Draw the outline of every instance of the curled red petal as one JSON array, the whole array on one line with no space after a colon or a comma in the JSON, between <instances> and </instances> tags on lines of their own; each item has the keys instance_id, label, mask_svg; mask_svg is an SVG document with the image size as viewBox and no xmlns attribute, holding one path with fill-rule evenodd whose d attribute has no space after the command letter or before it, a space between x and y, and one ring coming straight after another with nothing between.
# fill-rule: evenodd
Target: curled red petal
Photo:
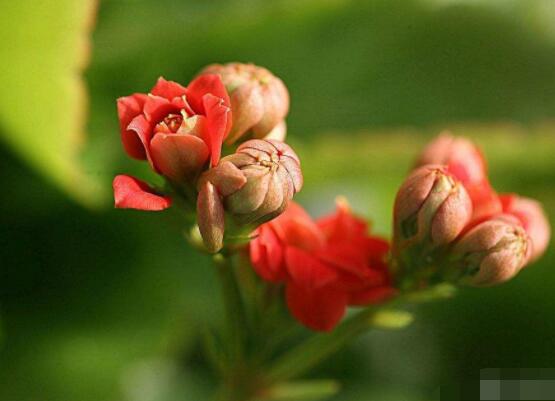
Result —
<instances>
[{"instance_id":1,"label":"curled red petal","mask_svg":"<svg viewBox=\"0 0 555 401\"><path fill-rule=\"evenodd\" d=\"M306 326L316 331L331 331L339 322L345 313L348 300L347 294L343 292L334 290L330 288L322 288L309 290L293 283L289 283L286 288L286 296L287 304L294 317Z\"/></svg>"},{"instance_id":2,"label":"curled red petal","mask_svg":"<svg viewBox=\"0 0 555 401\"><path fill-rule=\"evenodd\" d=\"M213 167L219 162L221 154L221 148L225 137L229 131L228 128L228 120L231 115L231 110L222 99L211 94L206 94L203 98L203 104L206 111L206 121L204 137L203 138L209 147L211 164Z\"/></svg>"},{"instance_id":3,"label":"curled red petal","mask_svg":"<svg viewBox=\"0 0 555 401\"><path fill-rule=\"evenodd\" d=\"M117 175L113 181L113 185L115 204L115 208L123 208L152 211L161 211L171 206L171 199L165 196L161 196L155 193L153 189L145 182L130 176L124 175Z\"/></svg>"},{"instance_id":4,"label":"curled red petal","mask_svg":"<svg viewBox=\"0 0 555 401\"><path fill-rule=\"evenodd\" d=\"M121 138L124 148L130 157L141 160L146 159L146 154L144 146L142 142L134 132L129 131L128 126L133 119L142 113L143 106L148 96L144 94L138 94L138 93L130 96L122 97L117 100L117 107L120 126Z\"/></svg>"},{"instance_id":5,"label":"curled red petal","mask_svg":"<svg viewBox=\"0 0 555 401\"><path fill-rule=\"evenodd\" d=\"M222 99L224 105L230 108L231 106L229 96L220 76L215 74L202 74L190 82L186 90L187 101L196 113L206 115L206 111L204 101L204 97L206 94L210 94L218 98Z\"/></svg>"},{"instance_id":6,"label":"curled red petal","mask_svg":"<svg viewBox=\"0 0 555 401\"><path fill-rule=\"evenodd\" d=\"M139 140L142 145L146 158L154 169L155 169L151 159L150 150L150 141L153 134L153 130L151 124L145 119L144 115L140 114L133 119L129 124L127 128L129 136L134 135Z\"/></svg>"},{"instance_id":7,"label":"curled red petal","mask_svg":"<svg viewBox=\"0 0 555 401\"><path fill-rule=\"evenodd\" d=\"M186 88L179 84L173 81L169 81L164 79L163 77L159 77L157 82L150 92L153 95L162 97L172 101L173 98L185 96L186 92Z\"/></svg>"}]
</instances>

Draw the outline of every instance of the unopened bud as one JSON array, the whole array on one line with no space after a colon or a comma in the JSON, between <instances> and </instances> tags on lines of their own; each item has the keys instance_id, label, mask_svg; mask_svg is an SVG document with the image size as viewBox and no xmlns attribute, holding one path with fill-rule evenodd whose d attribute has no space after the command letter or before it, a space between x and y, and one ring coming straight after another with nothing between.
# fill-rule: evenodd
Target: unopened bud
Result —
<instances>
[{"instance_id":1,"label":"unopened bud","mask_svg":"<svg viewBox=\"0 0 555 401\"><path fill-rule=\"evenodd\" d=\"M232 129L226 140L226 144L232 144L247 133L251 133L254 138L276 139L283 140L285 136L285 124L282 124L289 110L289 94L283 82L267 69L252 64L230 63L224 65L216 64L206 67L201 73L217 74L221 76L223 82L230 96L233 119Z\"/></svg>"},{"instance_id":2,"label":"unopened bud","mask_svg":"<svg viewBox=\"0 0 555 401\"><path fill-rule=\"evenodd\" d=\"M218 165L202 175L199 181L199 193L198 210L200 231L208 247L217 253L223 243L223 219L219 218L219 211L225 209L233 218L234 222L240 226L256 226L270 220L283 212L295 193L301 189L303 182L299 159L292 149L283 142L270 140L250 140L239 146L236 153L223 158ZM210 246L213 238L218 239L217 246ZM222 241L218 241L222 232Z\"/></svg>"},{"instance_id":3,"label":"unopened bud","mask_svg":"<svg viewBox=\"0 0 555 401\"><path fill-rule=\"evenodd\" d=\"M461 261L464 277L462 281L474 286L488 286L498 284L508 280L515 276L528 261L531 249L530 239L516 218L509 215L500 215L494 218L485 221L479 224L466 233L458 242L453 249L453 254L459 257Z\"/></svg>"},{"instance_id":4,"label":"unopened bud","mask_svg":"<svg viewBox=\"0 0 555 401\"><path fill-rule=\"evenodd\" d=\"M532 199L527 198L512 194L500 196L503 207L503 211L516 217L521 223L531 240L532 246L530 261L536 261L546 250L550 240L550 226L546 215L540 203Z\"/></svg>"},{"instance_id":5,"label":"unopened bud","mask_svg":"<svg viewBox=\"0 0 555 401\"><path fill-rule=\"evenodd\" d=\"M469 221L472 214L472 205L467 193L462 184L446 171L445 167L437 165L428 165L415 170L402 185L397 194L394 209L394 240L396 247L403 247L409 244L419 243L428 240L435 246L445 245L453 241L461 232Z\"/></svg>"},{"instance_id":6,"label":"unopened bud","mask_svg":"<svg viewBox=\"0 0 555 401\"><path fill-rule=\"evenodd\" d=\"M417 167L429 164L437 164L447 166L449 171L465 184L469 183L474 184L480 183L487 178L487 169L485 161L480 150L473 142L466 138L462 137L456 137L447 131L442 133L425 147L417 161L416 165Z\"/></svg>"},{"instance_id":7,"label":"unopened bud","mask_svg":"<svg viewBox=\"0 0 555 401\"><path fill-rule=\"evenodd\" d=\"M448 132L444 132L425 147L417 161L416 167L431 164L438 164L446 166L448 172L458 179L464 186L473 204L473 213L472 220L477 221L502 212L501 204L496 193L492 188L488 180L486 163L481 151L471 140L463 137L457 137Z\"/></svg>"}]
</instances>

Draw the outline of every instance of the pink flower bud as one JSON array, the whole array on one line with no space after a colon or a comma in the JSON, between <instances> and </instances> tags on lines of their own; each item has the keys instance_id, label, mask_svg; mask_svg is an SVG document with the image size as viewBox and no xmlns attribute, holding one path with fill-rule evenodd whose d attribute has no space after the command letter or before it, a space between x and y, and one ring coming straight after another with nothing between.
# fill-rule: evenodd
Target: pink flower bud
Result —
<instances>
[{"instance_id":1,"label":"pink flower bud","mask_svg":"<svg viewBox=\"0 0 555 401\"><path fill-rule=\"evenodd\" d=\"M540 203L534 200L513 194L500 195L503 206L503 211L516 217L522 225L531 239L532 245L531 257L530 261L535 261L544 253L549 243L550 237L550 226L546 215Z\"/></svg>"},{"instance_id":2,"label":"pink flower bud","mask_svg":"<svg viewBox=\"0 0 555 401\"><path fill-rule=\"evenodd\" d=\"M417 161L416 165L421 166L429 164L438 164L448 166L449 171L465 184L478 184L487 178L487 168L486 163L479 148L471 141L462 137L455 137L450 132L445 131L425 147Z\"/></svg>"},{"instance_id":3,"label":"pink flower bud","mask_svg":"<svg viewBox=\"0 0 555 401\"><path fill-rule=\"evenodd\" d=\"M456 137L448 132L444 132L427 145L422 152L416 164L418 166L429 164L438 164L445 165L448 171L463 184L472 202L473 208L473 215L472 220L477 221L501 213L502 209L497 195L490 185L487 175L487 168L486 163L481 151L473 142L466 138L462 137Z\"/></svg>"},{"instance_id":4,"label":"pink flower bud","mask_svg":"<svg viewBox=\"0 0 555 401\"><path fill-rule=\"evenodd\" d=\"M472 213L472 205L467 193L462 184L449 173L445 167L437 165L426 165L414 171L404 182L397 194L394 207L394 241L397 248L429 240L436 246L447 244L451 242L459 235L470 220Z\"/></svg>"},{"instance_id":5,"label":"pink flower bud","mask_svg":"<svg viewBox=\"0 0 555 401\"><path fill-rule=\"evenodd\" d=\"M199 181L199 199L197 205L200 231L210 250L216 252L221 249L223 238L223 219L219 210L226 210L239 226L251 225L256 226L272 219L282 213L295 193L301 189L303 180L298 157L290 147L282 142L270 140L250 140L239 146L236 153L223 158L217 166L203 174ZM211 241L216 237L218 241Z\"/></svg>"},{"instance_id":6,"label":"pink flower bud","mask_svg":"<svg viewBox=\"0 0 555 401\"><path fill-rule=\"evenodd\" d=\"M230 95L233 120L231 132L226 140L226 144L231 144L250 131L253 138L278 139L283 140L285 136L285 125L281 124L288 113L289 107L289 94L283 82L266 69L252 64L231 63L223 65L216 64L206 67L200 74L219 74Z\"/></svg>"},{"instance_id":7,"label":"pink flower bud","mask_svg":"<svg viewBox=\"0 0 555 401\"><path fill-rule=\"evenodd\" d=\"M458 255L462 260L464 272L468 276L462 280L473 286L486 286L498 284L508 280L516 275L529 259L531 250L531 244L530 239L516 218L512 216L503 214L480 223L469 231L458 241L453 250L454 255Z\"/></svg>"}]
</instances>

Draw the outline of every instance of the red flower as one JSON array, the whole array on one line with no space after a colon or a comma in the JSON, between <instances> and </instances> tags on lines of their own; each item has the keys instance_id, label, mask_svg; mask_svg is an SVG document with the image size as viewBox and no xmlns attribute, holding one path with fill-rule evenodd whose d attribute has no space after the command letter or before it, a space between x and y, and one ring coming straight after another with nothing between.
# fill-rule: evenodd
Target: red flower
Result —
<instances>
[{"instance_id":1,"label":"red flower","mask_svg":"<svg viewBox=\"0 0 555 401\"><path fill-rule=\"evenodd\" d=\"M297 204L291 203L286 211L279 217L257 228L258 236L250 243L250 254L252 263L259 276L268 281L285 283L287 303L292 314L302 323L315 330L328 331L333 329L344 315L348 305L365 305L381 301L393 295L395 291L391 286L387 265L385 261L389 246L385 240L367 235L367 223L352 215L346 203L340 201L335 213L315 221Z\"/></svg>"},{"instance_id":2,"label":"red flower","mask_svg":"<svg viewBox=\"0 0 555 401\"><path fill-rule=\"evenodd\" d=\"M197 176L208 160L212 166L217 164L220 158L222 142L229 132L231 127L230 100L225 88L218 75L206 74L200 76L191 82L187 88L177 83L160 78L149 94L136 94L118 99L117 104L122 142L127 153L133 158L147 161L156 172L175 182L186 182ZM145 210L156 210L150 208L151 203L146 200L151 190L143 185L141 193L126 185L133 181L120 179L118 183L114 181L115 199L129 198L132 192L134 197L146 197L145 201L139 200L120 202L116 201L116 207L139 208ZM123 191L128 195L124 196L117 191Z\"/></svg>"}]
</instances>

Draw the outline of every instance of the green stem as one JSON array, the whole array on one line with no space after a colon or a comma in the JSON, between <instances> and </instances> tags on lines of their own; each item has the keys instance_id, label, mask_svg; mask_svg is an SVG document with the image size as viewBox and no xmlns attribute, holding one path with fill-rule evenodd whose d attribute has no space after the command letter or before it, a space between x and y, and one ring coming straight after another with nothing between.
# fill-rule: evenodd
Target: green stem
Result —
<instances>
[{"instance_id":1,"label":"green stem","mask_svg":"<svg viewBox=\"0 0 555 401\"><path fill-rule=\"evenodd\" d=\"M338 351L352 339L368 329L371 316L379 310L379 308L367 308L348 319L331 333L314 335L303 343L295 347L278 359L265 376L267 382L272 383L284 381L299 376L318 364L325 359Z\"/></svg>"},{"instance_id":2,"label":"green stem","mask_svg":"<svg viewBox=\"0 0 555 401\"><path fill-rule=\"evenodd\" d=\"M229 339L230 350L229 355L231 364L235 367L243 363L248 329L247 323L247 319L242 297L233 268L230 258L220 254L214 256L214 261L216 265L221 284L224 305L227 322L227 332Z\"/></svg>"},{"instance_id":3,"label":"green stem","mask_svg":"<svg viewBox=\"0 0 555 401\"><path fill-rule=\"evenodd\" d=\"M373 324L373 317L382 311L404 302L424 302L451 297L455 288L448 284L444 284L428 288L408 290L400 293L393 299L385 303L368 307L347 319L331 333L313 335L304 342L293 348L275 362L264 377L266 385L270 385L281 382L300 376L341 349L356 337L369 329Z\"/></svg>"}]
</instances>

